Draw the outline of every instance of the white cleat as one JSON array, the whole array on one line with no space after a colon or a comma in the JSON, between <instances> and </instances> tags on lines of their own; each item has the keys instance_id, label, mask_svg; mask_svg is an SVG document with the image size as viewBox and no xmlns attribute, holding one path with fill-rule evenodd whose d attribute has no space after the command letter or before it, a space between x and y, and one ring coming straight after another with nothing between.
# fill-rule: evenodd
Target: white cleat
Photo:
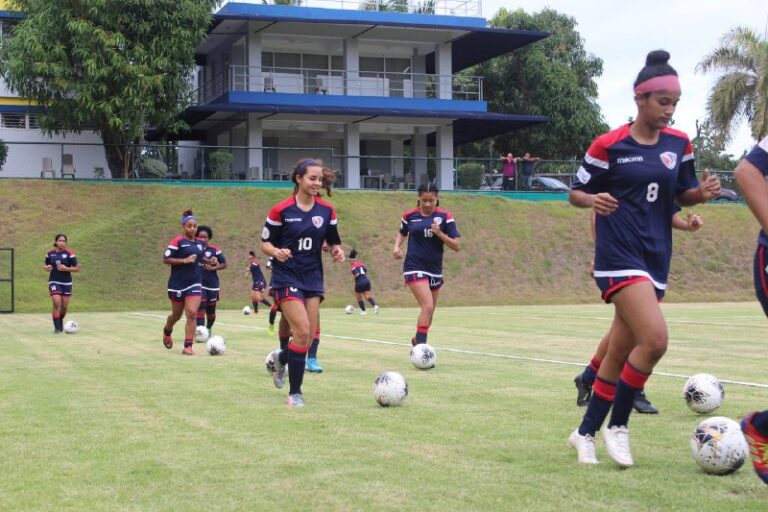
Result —
<instances>
[{"instance_id":1,"label":"white cleat","mask_svg":"<svg viewBox=\"0 0 768 512\"><path fill-rule=\"evenodd\" d=\"M363 310L362 310L360 314L363 315L367 315L367 311Z\"/></svg>"},{"instance_id":2,"label":"white cleat","mask_svg":"<svg viewBox=\"0 0 768 512\"><path fill-rule=\"evenodd\" d=\"M633 461L630 449L628 430L627 426L615 426L611 427L603 426L602 431L603 439L610 457L619 465L623 467L629 467L633 465Z\"/></svg>"},{"instance_id":3,"label":"white cleat","mask_svg":"<svg viewBox=\"0 0 768 512\"><path fill-rule=\"evenodd\" d=\"M286 399L286 404L291 407L295 408L299 408L304 407L305 403L301 394L289 394L287 401Z\"/></svg>"},{"instance_id":4,"label":"white cleat","mask_svg":"<svg viewBox=\"0 0 768 512\"><path fill-rule=\"evenodd\" d=\"M374 314L378 314L379 313L379 309L380 309L378 305L375 305L374 308Z\"/></svg>"},{"instance_id":5,"label":"white cleat","mask_svg":"<svg viewBox=\"0 0 768 512\"><path fill-rule=\"evenodd\" d=\"M579 434L578 428L568 437L568 442L577 452L578 458L578 462L582 464L599 464L595 452L595 438L589 434L583 435Z\"/></svg>"},{"instance_id":6,"label":"white cleat","mask_svg":"<svg viewBox=\"0 0 768 512\"><path fill-rule=\"evenodd\" d=\"M280 389L284 387L285 380L286 366L280 363L279 359L280 349L276 349L270 352L265 361L265 365L268 371L271 375L276 388Z\"/></svg>"}]
</instances>

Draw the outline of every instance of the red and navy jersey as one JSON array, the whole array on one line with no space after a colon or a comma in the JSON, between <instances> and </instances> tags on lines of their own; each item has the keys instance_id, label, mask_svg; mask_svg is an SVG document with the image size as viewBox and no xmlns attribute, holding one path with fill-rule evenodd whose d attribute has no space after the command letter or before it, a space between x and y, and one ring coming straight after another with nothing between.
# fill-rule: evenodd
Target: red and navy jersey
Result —
<instances>
[{"instance_id":1,"label":"red and navy jersey","mask_svg":"<svg viewBox=\"0 0 768 512\"><path fill-rule=\"evenodd\" d=\"M367 276L368 271L364 264L360 262L356 262L351 265L351 271L356 281L359 277Z\"/></svg>"},{"instance_id":2,"label":"red and navy jersey","mask_svg":"<svg viewBox=\"0 0 768 512\"><path fill-rule=\"evenodd\" d=\"M54 249L51 250L46 253L44 263L46 265L51 265L52 269L49 274L49 283L62 284L70 284L73 282L71 273L57 270L57 264L60 263L65 266L70 267L75 267L78 263L75 253L66 248L61 251Z\"/></svg>"},{"instance_id":3,"label":"red and navy jersey","mask_svg":"<svg viewBox=\"0 0 768 512\"><path fill-rule=\"evenodd\" d=\"M266 282L259 263L257 262L250 262L249 269L251 274L253 285L260 283L264 283Z\"/></svg>"},{"instance_id":4,"label":"red and navy jersey","mask_svg":"<svg viewBox=\"0 0 768 512\"><path fill-rule=\"evenodd\" d=\"M442 277L442 266L444 242L438 237L434 236L430 226L434 223L439 224L442 231L450 238L456 238L460 237L454 218L447 210L436 208L431 215L423 217L419 208L404 212L402 217L399 231L401 235L408 237L407 253L404 262L403 271L404 275L420 273L433 277Z\"/></svg>"},{"instance_id":5,"label":"red and navy jersey","mask_svg":"<svg viewBox=\"0 0 768 512\"><path fill-rule=\"evenodd\" d=\"M270 243L278 248L286 248L291 250L292 257L284 262L274 259L272 267L271 285L273 289L292 287L305 291L324 293L323 269L321 255L324 240L330 245L340 245L341 241L338 230L335 209L331 204L319 198L315 198L315 202L309 211L304 211L298 207L294 195L270 209L262 234L262 241Z\"/></svg>"},{"instance_id":6,"label":"red and navy jersey","mask_svg":"<svg viewBox=\"0 0 768 512\"><path fill-rule=\"evenodd\" d=\"M765 175L768 176L768 136L759 142L747 155L745 158L756 167ZM762 229L759 236L758 244L765 246L768 246L768 236Z\"/></svg>"},{"instance_id":7,"label":"red and navy jersey","mask_svg":"<svg viewBox=\"0 0 768 512\"><path fill-rule=\"evenodd\" d=\"M202 273L202 285L204 289L213 290L219 290L220 288L218 275L216 270L206 270L203 266ZM215 256L219 263L226 263L226 258L220 249L216 246L212 244L208 244L207 246L204 246L203 256L207 259Z\"/></svg>"},{"instance_id":8,"label":"red and navy jersey","mask_svg":"<svg viewBox=\"0 0 768 512\"><path fill-rule=\"evenodd\" d=\"M646 276L660 291L666 288L672 249L671 219L675 211L675 198L684 191L699 186L695 174L693 150L687 134L670 128L662 129L657 144L649 145L638 144L630 135L630 123L600 136L592 142L573 181L572 188L590 193L608 192L619 201L618 209L608 216L598 215L596 219L596 237L594 267L594 277Z\"/></svg>"},{"instance_id":9,"label":"red and navy jersey","mask_svg":"<svg viewBox=\"0 0 768 512\"><path fill-rule=\"evenodd\" d=\"M196 255L196 262L178 265L171 265L171 273L168 282L168 292L182 292L195 287L201 288L202 282L202 270L201 259L204 253L205 245L199 239L189 240L185 236L180 235L170 241L164 255L167 258L174 258L183 259L191 255Z\"/></svg>"}]
</instances>

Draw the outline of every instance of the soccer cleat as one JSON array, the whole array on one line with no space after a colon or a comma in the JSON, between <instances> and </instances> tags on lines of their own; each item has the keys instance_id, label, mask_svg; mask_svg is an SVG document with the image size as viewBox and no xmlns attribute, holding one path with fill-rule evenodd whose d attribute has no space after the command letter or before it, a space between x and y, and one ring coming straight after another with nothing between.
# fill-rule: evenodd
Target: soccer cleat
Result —
<instances>
[{"instance_id":1,"label":"soccer cleat","mask_svg":"<svg viewBox=\"0 0 768 512\"><path fill-rule=\"evenodd\" d=\"M323 369L318 363L317 358L308 358L306 361L305 370L312 373L322 373Z\"/></svg>"},{"instance_id":2,"label":"soccer cleat","mask_svg":"<svg viewBox=\"0 0 768 512\"><path fill-rule=\"evenodd\" d=\"M611 427L603 426L602 433L605 445L610 457L619 465L623 467L629 467L633 465L633 461L630 449L628 430L627 426L615 426Z\"/></svg>"},{"instance_id":3,"label":"soccer cleat","mask_svg":"<svg viewBox=\"0 0 768 512\"><path fill-rule=\"evenodd\" d=\"M363 310L361 310L360 314L363 315L367 315L367 311Z\"/></svg>"},{"instance_id":4,"label":"soccer cleat","mask_svg":"<svg viewBox=\"0 0 768 512\"><path fill-rule=\"evenodd\" d=\"M302 395L298 393L294 394L289 394L289 395L286 401L287 405L295 408L304 407L304 401Z\"/></svg>"},{"instance_id":5,"label":"soccer cleat","mask_svg":"<svg viewBox=\"0 0 768 512\"><path fill-rule=\"evenodd\" d=\"M182 355L186 355L190 356L194 355L194 352L192 346L185 346L182 351Z\"/></svg>"},{"instance_id":6,"label":"soccer cleat","mask_svg":"<svg viewBox=\"0 0 768 512\"><path fill-rule=\"evenodd\" d=\"M268 333L272 336L274 336L275 332L274 324L271 324L271 322L268 326Z\"/></svg>"},{"instance_id":7,"label":"soccer cleat","mask_svg":"<svg viewBox=\"0 0 768 512\"><path fill-rule=\"evenodd\" d=\"M643 389L638 389L640 390L636 390L635 396L633 404L633 408L639 413L646 414L658 414L658 409L652 405L645 394Z\"/></svg>"},{"instance_id":8,"label":"soccer cleat","mask_svg":"<svg viewBox=\"0 0 768 512\"><path fill-rule=\"evenodd\" d=\"M280 351L279 349L274 349L267 357L265 364L272 377L275 387L279 389L283 388L285 381L286 365L280 363L279 357Z\"/></svg>"},{"instance_id":9,"label":"soccer cleat","mask_svg":"<svg viewBox=\"0 0 768 512\"><path fill-rule=\"evenodd\" d=\"M579 434L578 428L568 437L568 444L577 451L578 462L582 464L599 464L595 454L595 438L589 434L583 435Z\"/></svg>"},{"instance_id":10,"label":"soccer cleat","mask_svg":"<svg viewBox=\"0 0 768 512\"><path fill-rule=\"evenodd\" d=\"M173 345L173 341L171 336L169 335L165 335L164 333L163 338L163 345L164 345L166 349L172 349Z\"/></svg>"},{"instance_id":11,"label":"soccer cleat","mask_svg":"<svg viewBox=\"0 0 768 512\"><path fill-rule=\"evenodd\" d=\"M375 305L374 308L374 313L377 314L379 313L379 305Z\"/></svg>"},{"instance_id":12,"label":"soccer cleat","mask_svg":"<svg viewBox=\"0 0 768 512\"><path fill-rule=\"evenodd\" d=\"M53 333L54 334L60 334L64 331L57 329L55 329Z\"/></svg>"},{"instance_id":13,"label":"soccer cleat","mask_svg":"<svg viewBox=\"0 0 768 512\"><path fill-rule=\"evenodd\" d=\"M574 378L574 383L576 387L577 391L577 398L576 402L577 406L585 406L588 404L592 394L592 384L583 381L581 373Z\"/></svg>"},{"instance_id":14,"label":"soccer cleat","mask_svg":"<svg viewBox=\"0 0 768 512\"><path fill-rule=\"evenodd\" d=\"M741 429L745 437L750 449L750 453L754 469L760 479L766 484L768 484L768 435L762 433L756 429L752 422L755 412L746 415L741 422Z\"/></svg>"}]
</instances>

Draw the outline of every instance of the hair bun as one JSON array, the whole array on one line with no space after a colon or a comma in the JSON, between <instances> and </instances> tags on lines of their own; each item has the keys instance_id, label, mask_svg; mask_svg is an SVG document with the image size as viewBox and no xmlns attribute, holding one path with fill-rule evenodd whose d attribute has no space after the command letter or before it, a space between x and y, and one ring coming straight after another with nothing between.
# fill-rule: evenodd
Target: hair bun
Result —
<instances>
[{"instance_id":1,"label":"hair bun","mask_svg":"<svg viewBox=\"0 0 768 512\"><path fill-rule=\"evenodd\" d=\"M662 50L655 50L647 54L646 60L646 66L651 66L662 65L667 64L670 58L669 52Z\"/></svg>"}]
</instances>

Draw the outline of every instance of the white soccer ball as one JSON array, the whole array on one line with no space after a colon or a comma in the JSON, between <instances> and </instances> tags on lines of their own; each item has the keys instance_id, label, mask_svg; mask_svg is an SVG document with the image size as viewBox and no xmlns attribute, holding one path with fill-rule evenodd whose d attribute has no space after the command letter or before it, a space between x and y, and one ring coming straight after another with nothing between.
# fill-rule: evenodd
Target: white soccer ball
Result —
<instances>
[{"instance_id":1,"label":"white soccer ball","mask_svg":"<svg viewBox=\"0 0 768 512\"><path fill-rule=\"evenodd\" d=\"M402 405L408 395L408 387L405 379L401 374L394 372L384 372L376 378L372 390L375 400L383 407L394 406L398 406Z\"/></svg>"},{"instance_id":2,"label":"white soccer ball","mask_svg":"<svg viewBox=\"0 0 768 512\"><path fill-rule=\"evenodd\" d=\"M687 405L694 411L701 414L709 413L717 409L723 402L725 394L723 385L712 375L701 373L693 376L688 379L683 388L683 397Z\"/></svg>"},{"instance_id":3,"label":"white soccer ball","mask_svg":"<svg viewBox=\"0 0 768 512\"><path fill-rule=\"evenodd\" d=\"M226 350L226 343L224 339L220 336L214 335L207 340L206 345L206 349L210 355L216 356L217 355L223 355Z\"/></svg>"},{"instance_id":4,"label":"white soccer ball","mask_svg":"<svg viewBox=\"0 0 768 512\"><path fill-rule=\"evenodd\" d=\"M77 322L73 320L70 320L65 323L63 329L66 334L75 334L78 332L79 328Z\"/></svg>"},{"instance_id":5,"label":"white soccer ball","mask_svg":"<svg viewBox=\"0 0 768 512\"><path fill-rule=\"evenodd\" d=\"M418 344L412 347L410 357L411 362L416 368L424 370L434 368L436 363L436 354L434 348L424 342L423 344Z\"/></svg>"},{"instance_id":6,"label":"white soccer ball","mask_svg":"<svg viewBox=\"0 0 768 512\"><path fill-rule=\"evenodd\" d=\"M354 306L350 305L348 305L344 308L346 314L352 314L354 311Z\"/></svg>"},{"instance_id":7,"label":"white soccer ball","mask_svg":"<svg viewBox=\"0 0 768 512\"><path fill-rule=\"evenodd\" d=\"M244 306L243 310L242 310L244 315L250 315L252 311L250 307L248 306Z\"/></svg>"},{"instance_id":8,"label":"white soccer ball","mask_svg":"<svg viewBox=\"0 0 768 512\"><path fill-rule=\"evenodd\" d=\"M735 472L742 466L749 455L749 447L738 423L726 417L711 417L701 422L694 431L690 439L690 445L693 456L699 466L707 473L718 475L726 475Z\"/></svg>"},{"instance_id":9,"label":"white soccer ball","mask_svg":"<svg viewBox=\"0 0 768 512\"><path fill-rule=\"evenodd\" d=\"M204 326L197 326L195 331L194 338L195 342L200 343L205 343L209 338L210 334L208 329Z\"/></svg>"}]
</instances>

